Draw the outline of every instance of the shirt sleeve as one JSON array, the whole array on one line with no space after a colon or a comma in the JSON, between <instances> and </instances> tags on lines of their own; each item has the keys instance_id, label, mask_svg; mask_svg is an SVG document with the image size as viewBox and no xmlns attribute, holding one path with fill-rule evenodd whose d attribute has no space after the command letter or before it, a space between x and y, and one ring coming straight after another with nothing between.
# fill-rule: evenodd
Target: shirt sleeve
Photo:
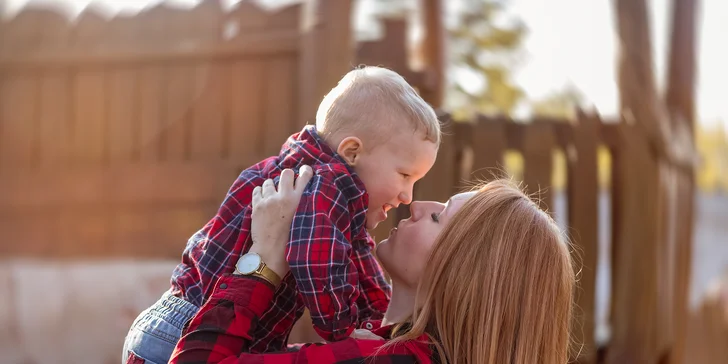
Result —
<instances>
[{"instance_id":1,"label":"shirt sleeve","mask_svg":"<svg viewBox=\"0 0 728 364\"><path fill-rule=\"evenodd\" d=\"M359 241L357 245L355 241L352 255L352 259L358 271L360 296L357 305L359 310L358 323L373 320L381 320L389 304L391 297L391 287L387 281L381 268L373 253L372 246L365 241Z\"/></svg>"},{"instance_id":2,"label":"shirt sleeve","mask_svg":"<svg viewBox=\"0 0 728 364\"><path fill-rule=\"evenodd\" d=\"M341 362L346 359L358 361L366 358L375 353L382 342L378 341L349 339L329 344L309 344L301 346L298 350L277 353L255 354L247 353L261 315L271 304L274 292L273 287L269 283L257 278L226 275L220 278L210 299L192 319L178 342L169 362L175 364L259 363L274 364L317 363L324 364Z\"/></svg>"},{"instance_id":3,"label":"shirt sleeve","mask_svg":"<svg viewBox=\"0 0 728 364\"><path fill-rule=\"evenodd\" d=\"M352 221L357 211L350 207L350 198L346 196L347 188L346 179L337 180L325 175L316 175L302 199L292 224L291 238L287 247L287 260L305 306L309 309L315 331L326 341L335 341L347 338L355 328L358 319L359 273L352 259Z\"/></svg>"}]
</instances>

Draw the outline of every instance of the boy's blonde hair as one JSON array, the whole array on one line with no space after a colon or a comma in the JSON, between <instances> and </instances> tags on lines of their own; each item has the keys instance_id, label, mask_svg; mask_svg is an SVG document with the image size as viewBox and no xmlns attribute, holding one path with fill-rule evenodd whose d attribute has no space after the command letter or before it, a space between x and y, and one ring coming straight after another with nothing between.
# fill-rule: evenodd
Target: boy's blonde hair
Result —
<instances>
[{"instance_id":1,"label":"boy's blonde hair","mask_svg":"<svg viewBox=\"0 0 728 364\"><path fill-rule=\"evenodd\" d=\"M367 66L350 71L339 82L324 98L319 106L316 117L316 130L326 140L340 136L344 133L356 133L366 137L370 137L374 145L387 141L387 136L392 135L394 131L408 126L411 130L423 132L426 139L440 146L440 125L435 112L397 72L380 67ZM404 124L402 119L406 119Z\"/></svg>"}]
</instances>

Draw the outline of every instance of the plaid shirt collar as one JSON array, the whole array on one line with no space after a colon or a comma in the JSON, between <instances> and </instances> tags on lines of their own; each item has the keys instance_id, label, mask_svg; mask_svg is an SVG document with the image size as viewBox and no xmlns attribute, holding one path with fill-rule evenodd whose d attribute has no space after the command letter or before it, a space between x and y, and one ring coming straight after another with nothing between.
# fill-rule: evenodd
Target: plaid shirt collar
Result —
<instances>
[{"instance_id":1,"label":"plaid shirt collar","mask_svg":"<svg viewBox=\"0 0 728 364\"><path fill-rule=\"evenodd\" d=\"M316 165L323 165L330 164L342 166L346 168L347 172L351 175L357 189L364 199L365 206L368 206L368 195L363 182L353 169L332 147L328 145L318 133L313 125L306 125L301 131L295 134L291 135L283 145L279 154L281 169L290 168L297 168L304 164L312 165L316 171Z\"/></svg>"},{"instance_id":2,"label":"plaid shirt collar","mask_svg":"<svg viewBox=\"0 0 728 364\"><path fill-rule=\"evenodd\" d=\"M354 173L342 157L338 155L334 149L328 145L318 133L313 125L306 125L301 131L295 134L291 135L283 145L279 154L282 160L286 160L290 158L295 158L312 159L318 163L325 164L330 163L343 164L347 166L352 174Z\"/></svg>"}]
</instances>

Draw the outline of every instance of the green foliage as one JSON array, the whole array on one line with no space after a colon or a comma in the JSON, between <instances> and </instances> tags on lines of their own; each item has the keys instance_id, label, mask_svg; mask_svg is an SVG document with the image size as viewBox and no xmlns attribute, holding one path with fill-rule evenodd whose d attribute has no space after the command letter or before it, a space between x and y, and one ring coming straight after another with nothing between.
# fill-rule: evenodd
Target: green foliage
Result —
<instances>
[{"instance_id":1,"label":"green foliage","mask_svg":"<svg viewBox=\"0 0 728 364\"><path fill-rule=\"evenodd\" d=\"M523 23L507 18L505 2L490 0L465 0L455 26L449 29L449 49L451 82L448 88L448 106L456 117L467 117L475 113L499 113L510 115L525 95L523 89L512 82L510 76L520 57L522 44L527 29Z\"/></svg>"}]
</instances>

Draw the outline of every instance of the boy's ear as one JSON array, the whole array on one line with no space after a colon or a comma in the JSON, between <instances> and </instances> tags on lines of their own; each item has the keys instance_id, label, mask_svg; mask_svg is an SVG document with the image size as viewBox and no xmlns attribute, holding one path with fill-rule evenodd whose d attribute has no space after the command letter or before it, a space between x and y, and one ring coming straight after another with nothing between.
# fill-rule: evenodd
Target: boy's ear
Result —
<instances>
[{"instance_id":1,"label":"boy's ear","mask_svg":"<svg viewBox=\"0 0 728 364\"><path fill-rule=\"evenodd\" d=\"M363 151L363 143L359 138L355 137L346 137L340 142L336 152L345 160L345 162L351 166L355 166L359 160L361 155Z\"/></svg>"}]
</instances>

